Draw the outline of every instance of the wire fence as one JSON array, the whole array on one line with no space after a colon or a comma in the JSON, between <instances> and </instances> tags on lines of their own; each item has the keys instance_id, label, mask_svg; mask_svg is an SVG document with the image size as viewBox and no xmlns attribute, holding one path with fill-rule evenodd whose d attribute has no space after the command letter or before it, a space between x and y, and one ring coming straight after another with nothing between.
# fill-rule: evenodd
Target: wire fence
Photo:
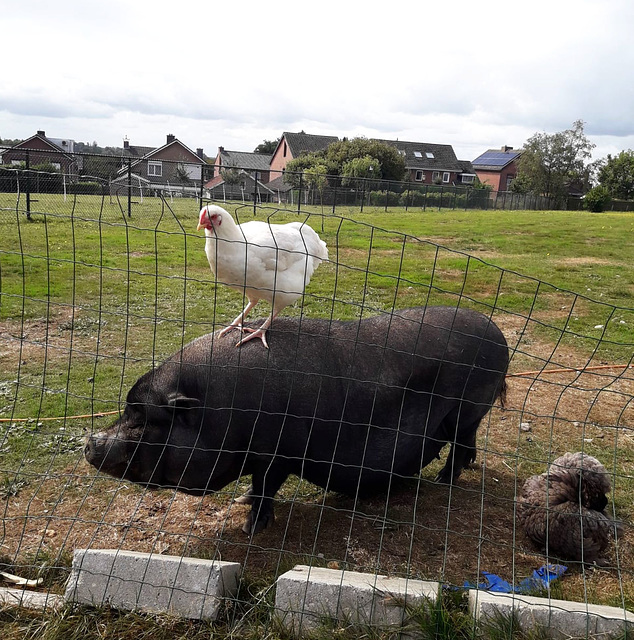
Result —
<instances>
[{"instance_id":1,"label":"wire fence","mask_svg":"<svg viewBox=\"0 0 634 640\"><path fill-rule=\"evenodd\" d=\"M204 198L227 202L251 203L255 207L264 203L281 204L289 207L318 206L327 208L333 213L342 208L382 207L385 211L395 208L418 210L458 209L543 210L559 208L553 199L537 195L477 188L472 185L387 180L367 178L348 178L332 175L313 175L302 172L263 172L241 167L220 167L202 162L195 164L177 160L163 159L154 162L129 156L116 156L87 153L76 153L69 156L47 149L13 149L0 147L0 156L4 151L5 163L0 166L0 193L23 194L27 217L40 193L58 193L67 198L75 194L108 196L110 200L117 199L123 209L130 215L135 204L148 197L163 195L171 200L182 197L198 199L201 206ZM569 208L579 209L578 202L569 202Z\"/></svg>"},{"instance_id":2,"label":"wire fence","mask_svg":"<svg viewBox=\"0 0 634 640\"><path fill-rule=\"evenodd\" d=\"M436 581L455 589L483 583L483 570L516 586L542 566L566 564L566 572L548 592L552 597L634 610L633 542L634 414L633 308L616 307L503 268L432 242L300 203L290 207L233 203L238 221L303 222L317 231L330 250L302 295L273 322L267 350L258 340L235 348L238 332L216 335L244 306L243 295L213 278L196 226L199 202L164 191L128 202L128 193L83 193L80 189L24 191L37 177L20 172L20 189L0 193L0 421L1 560L5 572L35 581L33 588L46 593L63 593L76 549L108 549L236 562L242 566L239 587L220 614L229 632L274 634L272 595L274 580L296 565ZM527 527L521 505L525 480L545 472L566 452L582 452L581 460L550 494L537 481L532 496L544 494ZM591 457L602 462L601 485L591 501L592 479L579 480L578 466ZM562 515L564 532L586 533L582 542L547 527ZM132 405L113 428L132 388ZM263 300L253 314L262 318L270 311ZM161 365L161 371L135 387L138 379Z\"/></svg>"}]
</instances>

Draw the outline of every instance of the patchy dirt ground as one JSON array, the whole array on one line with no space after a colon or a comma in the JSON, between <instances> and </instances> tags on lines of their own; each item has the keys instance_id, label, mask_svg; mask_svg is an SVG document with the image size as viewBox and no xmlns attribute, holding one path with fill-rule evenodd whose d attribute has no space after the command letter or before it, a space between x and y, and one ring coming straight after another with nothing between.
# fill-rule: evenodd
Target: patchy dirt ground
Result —
<instances>
[{"instance_id":1,"label":"patchy dirt ground","mask_svg":"<svg viewBox=\"0 0 634 640\"><path fill-rule=\"evenodd\" d=\"M608 552L609 567L603 569L572 566L562 585L564 597L634 607L634 369L622 367L605 368L608 363L583 360L575 350L543 343L527 330L521 318L496 318L515 353L505 407L496 406L483 422L479 431L477 464L464 472L454 487L436 485L432 481L441 463L436 463L391 494L360 501L325 492L305 482L287 481L276 501L276 524L250 542L241 529L248 508L231 502L246 486L246 481L219 494L198 498L168 491L150 492L123 482L95 475L78 450L70 463L32 476L27 484L3 499L0 553L13 573L32 573L37 556L65 564L76 548L116 548L177 555L185 554L240 562L247 573L272 577L298 563L311 562L334 567L442 580L458 585L477 581L482 569L498 574L508 580L520 580L549 560L528 542L514 521L514 499L526 476L544 471L549 461L567 451L584 451L599 458L612 475L614 490L610 508L623 523L622 533ZM34 342L22 350L23 357L33 357ZM579 365L593 367L585 373L565 370ZM4 475L19 472L1 465Z\"/></svg>"}]
</instances>

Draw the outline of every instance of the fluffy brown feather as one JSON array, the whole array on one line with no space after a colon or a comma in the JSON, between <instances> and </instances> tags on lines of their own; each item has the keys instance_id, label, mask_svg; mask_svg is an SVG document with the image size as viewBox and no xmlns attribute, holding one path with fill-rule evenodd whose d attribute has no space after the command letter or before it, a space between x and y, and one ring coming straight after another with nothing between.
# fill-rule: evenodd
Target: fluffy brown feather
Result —
<instances>
[{"instance_id":1,"label":"fluffy brown feather","mask_svg":"<svg viewBox=\"0 0 634 640\"><path fill-rule=\"evenodd\" d=\"M527 478L517 502L517 521L523 526L528 537L548 554L567 560L602 563L601 553L607 548L615 523L606 515L607 495L611 490L611 483L606 469L597 459L582 452L565 454L554 461L547 472Z\"/></svg>"}]
</instances>

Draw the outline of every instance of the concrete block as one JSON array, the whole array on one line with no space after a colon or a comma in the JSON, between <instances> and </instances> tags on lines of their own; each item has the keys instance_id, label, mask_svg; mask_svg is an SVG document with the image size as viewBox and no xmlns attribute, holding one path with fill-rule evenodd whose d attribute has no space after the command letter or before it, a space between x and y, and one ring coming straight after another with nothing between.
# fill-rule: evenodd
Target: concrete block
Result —
<instances>
[{"instance_id":1,"label":"concrete block","mask_svg":"<svg viewBox=\"0 0 634 640\"><path fill-rule=\"evenodd\" d=\"M276 585L276 616L289 631L297 637L315 628L326 618L362 626L369 625L384 628L399 628L407 625L408 621L404 604L415 606L427 599L433 602L438 598L439 583L388 577L379 575L329 569L298 565L278 578Z\"/></svg>"},{"instance_id":2,"label":"concrete block","mask_svg":"<svg viewBox=\"0 0 634 640\"><path fill-rule=\"evenodd\" d=\"M64 602L64 597L60 595L43 592L37 592L13 588L0 588L0 606L21 606L29 608L44 609L57 609L63 606Z\"/></svg>"},{"instance_id":3,"label":"concrete block","mask_svg":"<svg viewBox=\"0 0 634 640\"><path fill-rule=\"evenodd\" d=\"M513 594L494 593L476 590L469 590L469 605L471 613L479 620L493 617L497 614L510 615L514 609L520 627L524 630L540 627L548 629L554 638L587 637L596 637L607 638L623 635L627 628L630 633L634 631L634 613L621 608Z\"/></svg>"},{"instance_id":4,"label":"concrete block","mask_svg":"<svg viewBox=\"0 0 634 640\"><path fill-rule=\"evenodd\" d=\"M116 608L149 612L163 612L190 618L213 620L217 617L222 598L234 595L237 589L240 565L236 563L126 551L89 549L75 551L71 575L67 584L65 596L68 601L98 606L108 605Z\"/></svg>"}]
</instances>

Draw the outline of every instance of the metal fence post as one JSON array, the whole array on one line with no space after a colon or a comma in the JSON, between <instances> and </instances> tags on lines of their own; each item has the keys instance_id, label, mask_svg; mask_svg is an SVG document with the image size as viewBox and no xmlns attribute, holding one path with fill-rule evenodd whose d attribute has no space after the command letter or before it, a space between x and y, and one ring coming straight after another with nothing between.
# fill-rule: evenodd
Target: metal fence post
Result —
<instances>
[{"instance_id":1,"label":"metal fence post","mask_svg":"<svg viewBox=\"0 0 634 640\"><path fill-rule=\"evenodd\" d=\"M30 190L31 186L30 173L30 157L28 149L26 152L26 215L28 220L32 219L31 218L31 207Z\"/></svg>"},{"instance_id":2,"label":"metal fence post","mask_svg":"<svg viewBox=\"0 0 634 640\"><path fill-rule=\"evenodd\" d=\"M132 189L131 180L131 159L128 159L128 168L127 175L128 179L127 190L127 201L128 217L131 218L131 211L132 207L131 194Z\"/></svg>"}]
</instances>

